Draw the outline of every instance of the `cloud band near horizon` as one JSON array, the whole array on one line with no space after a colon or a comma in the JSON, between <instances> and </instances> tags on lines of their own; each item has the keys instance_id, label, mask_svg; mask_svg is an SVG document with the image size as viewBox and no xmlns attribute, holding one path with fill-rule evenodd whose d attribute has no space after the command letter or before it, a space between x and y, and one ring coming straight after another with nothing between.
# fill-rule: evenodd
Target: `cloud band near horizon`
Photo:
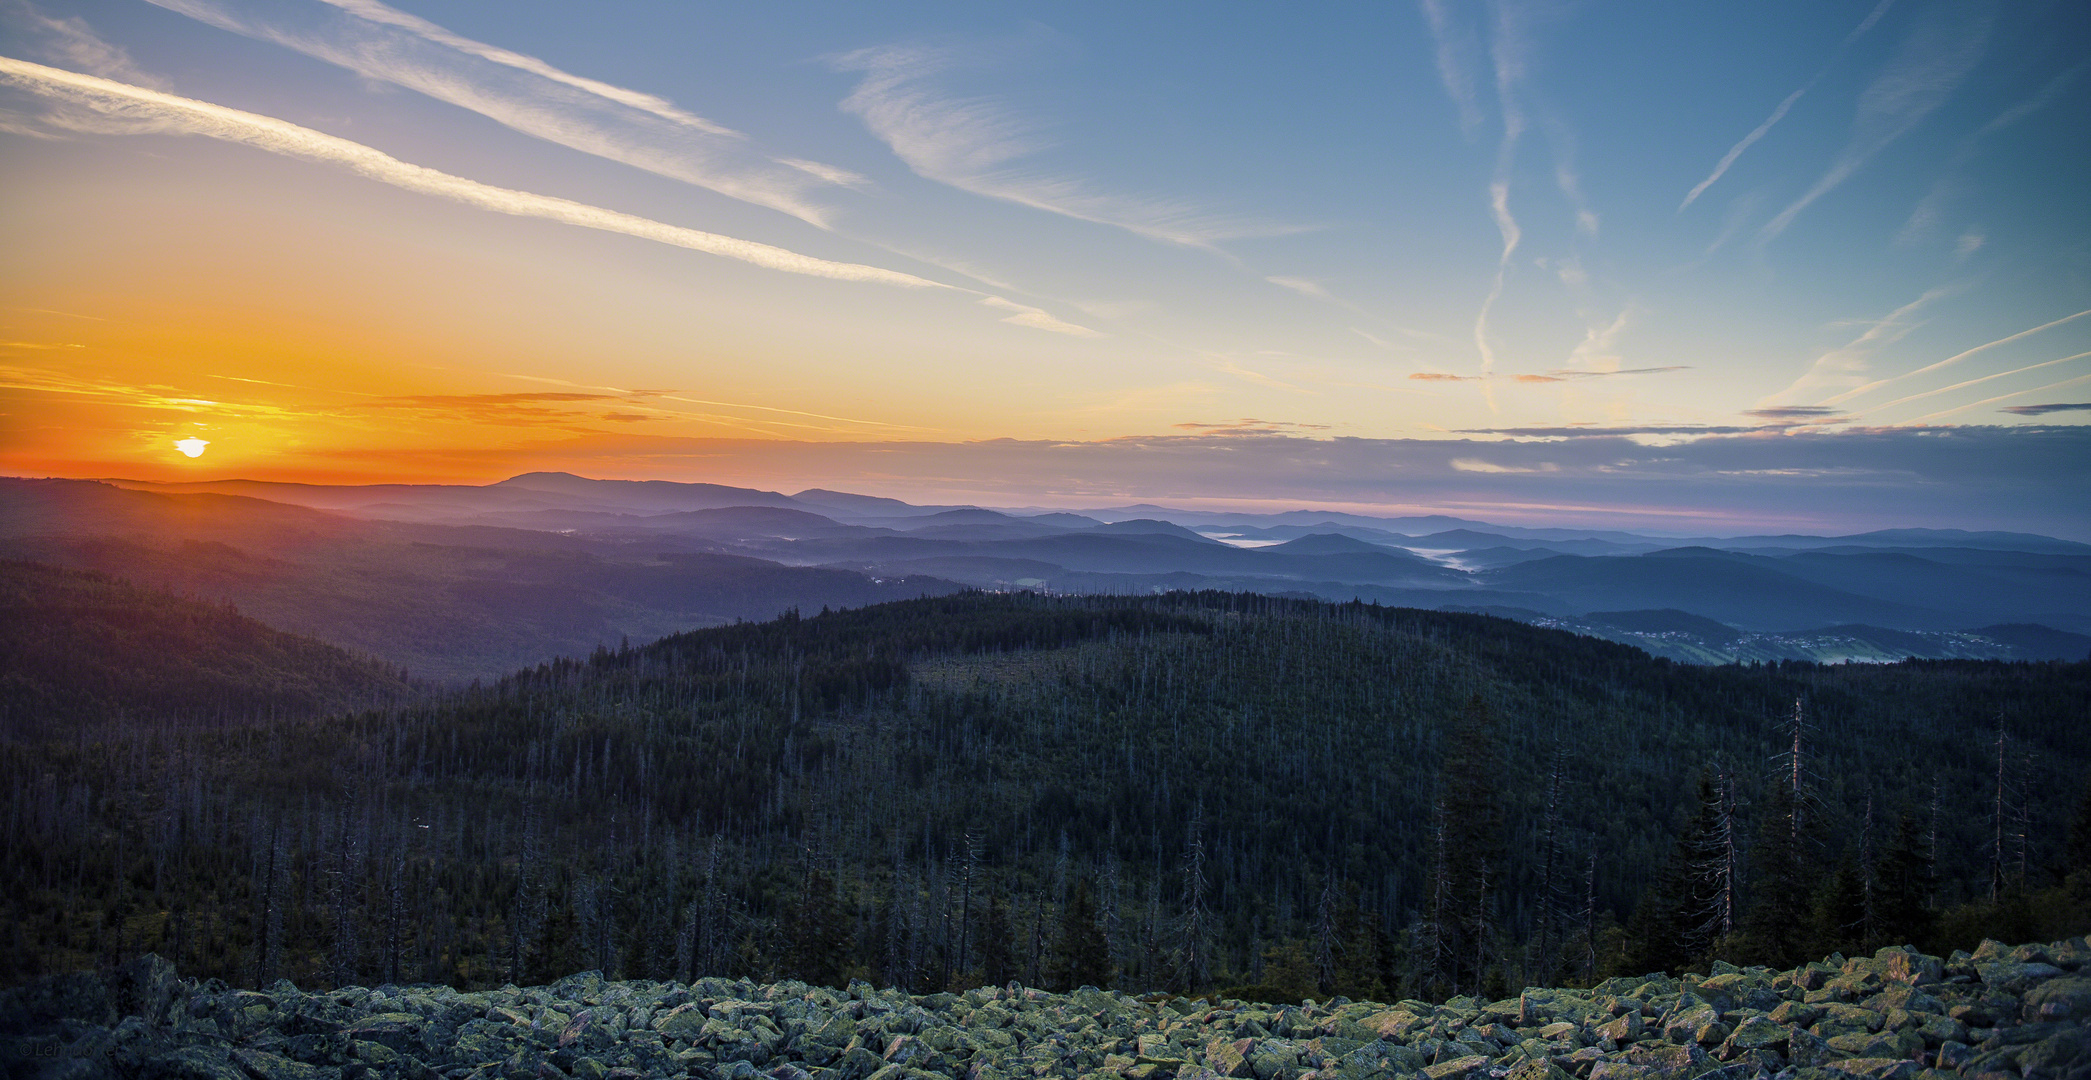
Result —
<instances>
[{"instance_id":1,"label":"cloud band near horizon","mask_svg":"<svg viewBox=\"0 0 2091 1080\"><path fill-rule=\"evenodd\" d=\"M789 491L821 486L933 502L1019 506L1102 507L1144 502L1263 510L1309 508L1372 514L1448 513L1512 523L1716 532L1796 529L1850 532L1912 525L2026 531L2091 542L2091 473L2091 426L1897 428L1705 434L1649 442L1618 432L1559 439L1410 439L1306 438L1256 428L1239 434L1179 434L1081 442L1030 440L830 442L652 437L620 431L519 448L413 452L418 473L484 483L522 472L551 468L616 478L697 480ZM358 450L356 468L384 467L386 453ZM315 473L328 467L324 455L302 462Z\"/></svg>"}]
</instances>

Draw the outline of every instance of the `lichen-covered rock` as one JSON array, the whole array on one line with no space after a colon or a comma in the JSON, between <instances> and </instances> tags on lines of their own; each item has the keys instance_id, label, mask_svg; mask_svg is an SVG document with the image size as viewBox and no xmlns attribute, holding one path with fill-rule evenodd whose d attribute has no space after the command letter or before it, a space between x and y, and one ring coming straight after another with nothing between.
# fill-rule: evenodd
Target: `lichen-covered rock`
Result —
<instances>
[{"instance_id":1,"label":"lichen-covered rock","mask_svg":"<svg viewBox=\"0 0 2091 1080\"><path fill-rule=\"evenodd\" d=\"M1911 986L1928 986L1938 984L1943 977L1944 963L1941 958L1924 954L1909 946L1883 948L1876 953L1876 960L1880 962L1879 971L1885 979Z\"/></svg>"},{"instance_id":2,"label":"lichen-covered rock","mask_svg":"<svg viewBox=\"0 0 2091 1080\"><path fill-rule=\"evenodd\" d=\"M1688 1043L1683 1045L1641 1044L1628 1049L1625 1054L1626 1062L1647 1069L1650 1076L1683 1080L1706 1070L1711 1061L1703 1050L1695 1044Z\"/></svg>"},{"instance_id":3,"label":"lichen-covered rock","mask_svg":"<svg viewBox=\"0 0 2091 1080\"><path fill-rule=\"evenodd\" d=\"M1767 1016L1749 1017L1738 1024L1723 1043L1718 1056L1725 1060L1731 1060L1744 1053L1755 1050L1774 1050L1784 1052L1790 1037L1790 1029Z\"/></svg>"},{"instance_id":4,"label":"lichen-covered rock","mask_svg":"<svg viewBox=\"0 0 2091 1080\"><path fill-rule=\"evenodd\" d=\"M2091 1030L2080 1024L2057 1024L2053 1033L2022 1050L2017 1057L2017 1063L2024 1076L2077 1077L2091 1075Z\"/></svg>"},{"instance_id":5,"label":"lichen-covered rock","mask_svg":"<svg viewBox=\"0 0 2091 1080\"><path fill-rule=\"evenodd\" d=\"M613 982L589 972L542 987L463 992L441 987L348 988L308 994L283 981L260 992L185 981L153 957L98 975L59 976L0 994L0 1074L49 1080L110 1076L228 1080L626 1080L668 1075L707 1080L1417 1080L1723 1080L1990 1077L2030 1080L2091 1075L2091 942L2076 939L2045 946L1985 946L1943 961L1905 948L1778 972L1717 965L1712 975L1615 978L1590 991L1536 989L1493 1001L1312 1002L1291 1006L1128 996L1090 987L1061 996L1013 986L918 996L856 983L846 990L706 978L693 984ZM59 1032L60 1057L20 1065Z\"/></svg>"},{"instance_id":6,"label":"lichen-covered rock","mask_svg":"<svg viewBox=\"0 0 2091 1080\"><path fill-rule=\"evenodd\" d=\"M1638 1040L1644 1032L1644 1025L1639 1011L1630 1011L1595 1029L1598 1036L1619 1045L1624 1045Z\"/></svg>"},{"instance_id":7,"label":"lichen-covered rock","mask_svg":"<svg viewBox=\"0 0 2091 1080\"><path fill-rule=\"evenodd\" d=\"M2091 977L2074 976L2051 979L2034 988L2024 996L2024 1009L2027 1019L2050 1022L2070 1021L2080 1024L2091 1024Z\"/></svg>"},{"instance_id":8,"label":"lichen-covered rock","mask_svg":"<svg viewBox=\"0 0 2091 1080\"><path fill-rule=\"evenodd\" d=\"M1422 1070L1424 1075L1431 1080L1466 1080L1483 1072L1490 1063L1489 1058L1479 1055L1464 1055L1431 1065Z\"/></svg>"},{"instance_id":9,"label":"lichen-covered rock","mask_svg":"<svg viewBox=\"0 0 2091 1080\"><path fill-rule=\"evenodd\" d=\"M1831 1076L1856 1080L1913 1080L1922 1068L1915 1062L1907 1059L1887 1058L1851 1058L1830 1063L1823 1070Z\"/></svg>"}]
</instances>

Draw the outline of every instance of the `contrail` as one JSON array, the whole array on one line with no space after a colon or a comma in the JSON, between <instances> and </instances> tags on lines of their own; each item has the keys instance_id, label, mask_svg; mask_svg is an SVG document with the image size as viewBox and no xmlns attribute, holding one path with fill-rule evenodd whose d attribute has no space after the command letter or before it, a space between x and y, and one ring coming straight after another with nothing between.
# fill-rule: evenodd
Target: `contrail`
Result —
<instances>
[{"instance_id":1,"label":"contrail","mask_svg":"<svg viewBox=\"0 0 2091 1080\"><path fill-rule=\"evenodd\" d=\"M2007 344L2091 314L2091 308L1975 347L1924 367L1899 375L1875 381L1825 400L1822 404L1835 405L1856 396L1894 382L1935 371L1956 363L1968 357L1997 346Z\"/></svg>"},{"instance_id":2,"label":"contrail","mask_svg":"<svg viewBox=\"0 0 2091 1080\"><path fill-rule=\"evenodd\" d=\"M493 186L398 160L374 148L269 117L71 71L0 56L0 81L118 118L149 122L165 132L201 135L297 158L345 167L365 177L405 189L504 214L555 221L605 232L617 233L742 261L774 270L833 279L920 288L950 288L940 283L884 268L821 259L774 246L668 224L575 201Z\"/></svg>"}]
</instances>

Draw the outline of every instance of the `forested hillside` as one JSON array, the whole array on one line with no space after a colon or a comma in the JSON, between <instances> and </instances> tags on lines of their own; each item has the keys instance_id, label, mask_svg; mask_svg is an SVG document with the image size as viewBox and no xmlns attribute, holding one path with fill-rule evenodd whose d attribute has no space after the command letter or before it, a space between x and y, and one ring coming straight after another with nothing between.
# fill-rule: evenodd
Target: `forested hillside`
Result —
<instances>
[{"instance_id":1,"label":"forested hillside","mask_svg":"<svg viewBox=\"0 0 2091 1080\"><path fill-rule=\"evenodd\" d=\"M190 971L246 984L421 980L489 986L599 968L613 977L744 975L934 987L982 982L1249 990L1262 997L1486 992L1722 958L1777 963L1908 939L1937 952L1987 936L2027 941L2082 931L2091 903L2091 839L2077 802L2091 759L2091 663L1938 662L1690 668L1611 643L1488 617L1222 594L1086 599L964 594L693 632L537 669L435 702L300 724L14 742L0 759L6 814L5 978L153 949Z\"/></svg>"},{"instance_id":2,"label":"forested hillside","mask_svg":"<svg viewBox=\"0 0 2091 1080\"><path fill-rule=\"evenodd\" d=\"M393 667L349 654L333 645L275 630L226 606L208 604L93 573L15 561L0 561L0 733L17 738L59 734L110 723L222 723L266 717L307 717L403 700L411 691L404 675Z\"/></svg>"}]
</instances>

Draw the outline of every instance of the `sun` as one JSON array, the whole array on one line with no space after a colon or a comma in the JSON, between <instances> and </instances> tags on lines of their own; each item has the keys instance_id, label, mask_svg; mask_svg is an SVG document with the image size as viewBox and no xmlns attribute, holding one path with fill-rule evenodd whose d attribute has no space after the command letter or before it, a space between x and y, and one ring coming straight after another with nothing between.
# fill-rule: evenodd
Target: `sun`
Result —
<instances>
[{"instance_id":1,"label":"sun","mask_svg":"<svg viewBox=\"0 0 2091 1080\"><path fill-rule=\"evenodd\" d=\"M207 440L193 437L175 441L174 446L183 454L192 459L200 456L209 444Z\"/></svg>"}]
</instances>

